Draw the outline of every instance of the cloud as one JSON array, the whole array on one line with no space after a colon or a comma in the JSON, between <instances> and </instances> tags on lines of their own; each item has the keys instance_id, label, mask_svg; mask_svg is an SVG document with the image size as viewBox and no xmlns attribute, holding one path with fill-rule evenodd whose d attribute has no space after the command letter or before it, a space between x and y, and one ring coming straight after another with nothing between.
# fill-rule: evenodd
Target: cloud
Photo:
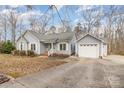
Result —
<instances>
[{"instance_id":1,"label":"cloud","mask_svg":"<svg viewBox=\"0 0 124 93\"><path fill-rule=\"evenodd\" d=\"M8 9L2 9L4 10L0 11L0 14L3 15L9 15L10 13L11 12L15 14L15 15L19 15L18 14L16 10Z\"/></svg>"},{"instance_id":2,"label":"cloud","mask_svg":"<svg viewBox=\"0 0 124 93\"><path fill-rule=\"evenodd\" d=\"M0 13L3 14L7 14L12 10L10 9L3 9Z\"/></svg>"},{"instance_id":3,"label":"cloud","mask_svg":"<svg viewBox=\"0 0 124 93\"><path fill-rule=\"evenodd\" d=\"M80 7L76 10L76 14L77 13L87 10L93 9L95 7L92 5L84 5L82 6L78 6Z\"/></svg>"},{"instance_id":4,"label":"cloud","mask_svg":"<svg viewBox=\"0 0 124 93\"><path fill-rule=\"evenodd\" d=\"M44 15L39 11L29 11L24 13L23 14L22 12L21 17L28 17L26 18L33 16L39 16Z\"/></svg>"},{"instance_id":5,"label":"cloud","mask_svg":"<svg viewBox=\"0 0 124 93\"><path fill-rule=\"evenodd\" d=\"M30 11L23 13L21 13L20 18L24 19L28 19L32 17L40 17L44 15L45 16L50 17L46 14L43 14L42 12L38 10L33 10L35 11Z\"/></svg>"},{"instance_id":6,"label":"cloud","mask_svg":"<svg viewBox=\"0 0 124 93\"><path fill-rule=\"evenodd\" d=\"M95 11L98 10L102 9L102 6L96 5L82 5L84 6L79 6L79 7L76 11L75 13L79 13L85 11L92 10L93 13L95 9Z\"/></svg>"},{"instance_id":7,"label":"cloud","mask_svg":"<svg viewBox=\"0 0 124 93\"><path fill-rule=\"evenodd\" d=\"M18 5L8 5L12 8L17 8L21 6Z\"/></svg>"},{"instance_id":8,"label":"cloud","mask_svg":"<svg viewBox=\"0 0 124 93\"><path fill-rule=\"evenodd\" d=\"M65 6L61 5L55 5L58 10L58 11Z\"/></svg>"}]
</instances>

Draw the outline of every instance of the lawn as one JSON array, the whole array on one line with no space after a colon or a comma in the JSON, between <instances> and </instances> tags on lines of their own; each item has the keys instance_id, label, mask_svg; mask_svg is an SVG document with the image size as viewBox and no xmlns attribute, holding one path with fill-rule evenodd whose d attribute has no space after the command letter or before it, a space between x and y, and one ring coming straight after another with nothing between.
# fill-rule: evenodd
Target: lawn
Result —
<instances>
[{"instance_id":1,"label":"lawn","mask_svg":"<svg viewBox=\"0 0 124 93\"><path fill-rule=\"evenodd\" d=\"M25 75L30 74L46 69L56 66L66 63L65 61L61 61L63 60L59 58L55 58L41 57L26 57L14 56L7 54L0 54L0 73L6 74L11 76L15 78L20 77Z\"/></svg>"}]
</instances>

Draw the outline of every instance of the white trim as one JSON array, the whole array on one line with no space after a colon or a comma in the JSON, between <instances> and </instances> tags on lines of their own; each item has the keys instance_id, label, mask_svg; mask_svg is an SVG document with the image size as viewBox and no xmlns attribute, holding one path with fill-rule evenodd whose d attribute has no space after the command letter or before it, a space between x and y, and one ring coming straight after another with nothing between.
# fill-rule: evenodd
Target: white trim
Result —
<instances>
[{"instance_id":1,"label":"white trim","mask_svg":"<svg viewBox=\"0 0 124 93\"><path fill-rule=\"evenodd\" d=\"M91 57L91 58L99 58L99 51L100 51L100 48L99 48L99 43L80 43L78 44L78 55L79 57L83 57L83 56L80 55L83 52L81 50L83 49L81 47L80 45L82 45L83 46L83 48L91 48L91 46L90 45L92 45L95 44L96 45L96 47L93 46L93 48L96 48L96 56L93 56L93 55L92 56L91 55L89 57ZM86 55L84 51L83 55ZM88 56L84 56L84 57L88 57ZM90 52L87 52L91 54ZM86 46L84 47L85 44ZM87 46L87 45L89 45ZM89 47L88 47L89 46ZM85 50L84 50L85 51ZM88 51L89 51L89 50ZM92 51L91 51L92 52Z\"/></svg>"},{"instance_id":2,"label":"white trim","mask_svg":"<svg viewBox=\"0 0 124 93\"><path fill-rule=\"evenodd\" d=\"M37 52L38 52L38 48L36 47L38 47L37 43L29 43L29 49L27 50L31 50L31 44L35 44L35 50L32 51Z\"/></svg>"},{"instance_id":3,"label":"white trim","mask_svg":"<svg viewBox=\"0 0 124 93\"><path fill-rule=\"evenodd\" d=\"M96 39L97 40L98 40L106 44L107 43L102 40L98 38L97 38L94 36L88 33L89 34L87 34L83 36L77 40L75 41L78 42L85 37L89 35L90 36Z\"/></svg>"},{"instance_id":4,"label":"white trim","mask_svg":"<svg viewBox=\"0 0 124 93\"><path fill-rule=\"evenodd\" d=\"M59 43L58 44L58 50L61 51L68 51L68 43L66 42L61 42ZM66 44L66 50L60 50L60 44Z\"/></svg>"}]
</instances>

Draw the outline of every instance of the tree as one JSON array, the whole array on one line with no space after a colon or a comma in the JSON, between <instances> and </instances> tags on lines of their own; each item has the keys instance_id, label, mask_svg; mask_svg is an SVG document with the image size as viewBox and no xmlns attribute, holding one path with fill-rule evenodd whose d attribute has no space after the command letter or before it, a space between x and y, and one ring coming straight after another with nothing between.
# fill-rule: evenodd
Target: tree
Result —
<instances>
[{"instance_id":1,"label":"tree","mask_svg":"<svg viewBox=\"0 0 124 93\"><path fill-rule=\"evenodd\" d=\"M80 9L80 12L76 14L78 14L80 18L80 20L78 21L82 22L83 27L85 27L86 32L91 33L93 33L93 31L100 27L101 23L102 22L100 22L103 15L101 9L101 7L97 6L98 7L90 6L92 8L88 8L89 7L87 6L84 7L87 7L87 8L83 9L85 8L83 7L78 8Z\"/></svg>"},{"instance_id":2,"label":"tree","mask_svg":"<svg viewBox=\"0 0 124 93\"><path fill-rule=\"evenodd\" d=\"M108 53L112 53L113 51L113 50L114 44L113 46L115 35L114 37L115 32L115 28L116 30L115 25L116 19L115 14L117 14L117 8L119 7L115 6L109 6L109 9L108 7L109 12L105 13L105 18L109 21L106 21L105 28L105 32L108 44Z\"/></svg>"},{"instance_id":3,"label":"tree","mask_svg":"<svg viewBox=\"0 0 124 93\"><path fill-rule=\"evenodd\" d=\"M10 41L6 41L8 42L4 42L2 45L2 49L1 52L4 53L10 54L15 48Z\"/></svg>"},{"instance_id":4,"label":"tree","mask_svg":"<svg viewBox=\"0 0 124 93\"><path fill-rule=\"evenodd\" d=\"M9 22L10 27L12 32L11 41L12 39L12 43L15 47L16 35L16 30L18 18L19 15L18 14L16 11L17 10L9 10L8 13L7 19Z\"/></svg>"},{"instance_id":5,"label":"tree","mask_svg":"<svg viewBox=\"0 0 124 93\"><path fill-rule=\"evenodd\" d=\"M0 20L1 24L1 28L3 29L4 33L4 40L6 43L7 39L7 25L8 27L7 15L5 14L0 14L1 22Z\"/></svg>"}]
</instances>

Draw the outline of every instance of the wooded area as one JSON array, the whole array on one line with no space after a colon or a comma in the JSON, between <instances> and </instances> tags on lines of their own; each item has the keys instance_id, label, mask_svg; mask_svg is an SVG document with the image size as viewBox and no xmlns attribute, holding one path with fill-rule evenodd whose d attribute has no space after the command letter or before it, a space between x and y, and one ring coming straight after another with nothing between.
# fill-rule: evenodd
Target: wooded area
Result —
<instances>
[{"instance_id":1,"label":"wooded area","mask_svg":"<svg viewBox=\"0 0 124 93\"><path fill-rule=\"evenodd\" d=\"M1 42L5 42L8 40L7 37L11 37L11 40L14 46L17 38L25 31L29 29L33 31L36 31L40 33L47 33L45 32L52 33L56 33L56 29L54 20L56 16L54 16L54 14L55 10L58 14L58 20L60 20L59 29L58 31L61 32L66 31L70 31L72 30L77 32L77 34L84 33L91 33L96 36L100 38L102 38L106 40L108 44L108 51L109 53L124 54L124 29L124 15L122 10L120 13L120 6L108 6L107 12L103 12L103 10L102 6L100 6L94 9L86 9L81 12L79 14L73 11L78 7L74 6L65 6L64 11L63 9L64 18L62 18L57 7L49 6L44 13L39 13L38 12L37 17L34 12L33 13L34 8L33 6L27 5L28 6L23 6L27 9L26 12L30 12L31 13L30 17L26 18L29 20L25 22L26 17L25 16L25 15L18 11L18 7L11 7L11 8L8 6L1 7L7 10L5 11L0 13L0 40ZM77 18L79 15L79 20L74 25L73 21L74 20L69 17L73 15L77 15ZM70 16L68 12L69 10L72 14ZM30 25L25 25L27 23Z\"/></svg>"}]
</instances>

